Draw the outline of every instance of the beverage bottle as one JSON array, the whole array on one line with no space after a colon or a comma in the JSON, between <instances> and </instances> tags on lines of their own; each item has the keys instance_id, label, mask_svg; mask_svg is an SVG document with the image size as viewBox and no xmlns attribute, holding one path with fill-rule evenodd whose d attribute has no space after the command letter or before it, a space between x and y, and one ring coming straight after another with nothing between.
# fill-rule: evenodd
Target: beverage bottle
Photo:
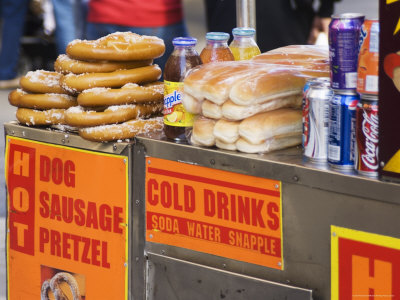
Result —
<instances>
[{"instance_id":1,"label":"beverage bottle","mask_svg":"<svg viewBox=\"0 0 400 300\"><path fill-rule=\"evenodd\" d=\"M185 110L182 103L183 95L183 81L188 70L202 63L198 53L194 48L197 42L197 39L190 37L178 37L173 39L174 49L167 61L164 70L164 85L165 89L164 94L164 131L167 138L179 142L186 142L186 133L193 125L194 115L187 112Z\"/></svg>"},{"instance_id":2,"label":"beverage bottle","mask_svg":"<svg viewBox=\"0 0 400 300\"><path fill-rule=\"evenodd\" d=\"M234 57L227 43L229 38L230 37L228 33L220 32L210 32L206 34L206 44L205 48L201 51L200 57L203 63L218 61L233 61Z\"/></svg>"},{"instance_id":3,"label":"beverage bottle","mask_svg":"<svg viewBox=\"0 0 400 300\"><path fill-rule=\"evenodd\" d=\"M255 29L246 27L239 27L233 29L232 34L233 32L233 40L229 46L234 56L235 60L248 60L257 55L261 53L259 48L256 43L254 39L255 33Z\"/></svg>"}]
</instances>

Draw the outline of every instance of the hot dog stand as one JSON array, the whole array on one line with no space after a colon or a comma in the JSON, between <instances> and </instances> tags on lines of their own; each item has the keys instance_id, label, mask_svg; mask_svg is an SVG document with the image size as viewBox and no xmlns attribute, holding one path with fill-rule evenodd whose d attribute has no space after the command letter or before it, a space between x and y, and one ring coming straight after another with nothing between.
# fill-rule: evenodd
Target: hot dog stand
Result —
<instances>
[{"instance_id":1,"label":"hot dog stand","mask_svg":"<svg viewBox=\"0 0 400 300\"><path fill-rule=\"evenodd\" d=\"M331 171L321 167L317 168L302 161L301 148L292 148L263 155L254 155L175 144L156 137L139 137L132 142L102 144L89 142L71 134L30 128L12 123L5 124L9 173L12 146L21 144L35 148L37 162L47 152L40 147L52 147L53 161L64 151L63 160L69 161L68 152L73 150L75 163L75 187L80 187L84 176L96 176L90 171L80 172L77 152L101 157L96 162L105 165L111 156L127 166L127 193L121 197L126 205L118 216L126 225L126 240L114 240L104 235L103 239L108 242L108 258L101 258L101 246L95 247L99 253L91 259L96 263L89 269L80 261L74 265L73 242L67 252L70 257L52 255L52 248L47 245L45 233L35 244L34 252L28 257L34 262L25 264L23 268L43 268L44 264L54 269L64 269L85 275L87 296L93 293L92 281L97 281L103 264L109 264L115 288L125 290L118 299L264 299L271 296L275 299L340 299L353 290L348 285L349 276L366 279L353 286L361 295L371 287L396 294L397 284L378 286L383 275L386 282L395 282L400 235L396 227L400 207L398 201L400 185ZM21 249L8 247L8 287L10 293L17 285L14 272L20 273L19 257ZM9 208L8 222L24 222L23 212L30 213L28 209L23 205ZM34 233L41 234L37 227L46 228L46 219L38 207L47 207L36 199ZM74 233L75 227L64 220L60 231ZM99 197L99 203L119 203L117 199ZM101 172L104 182L112 180L116 174ZM78 230L82 236L88 235L95 241L96 233ZM61 193L60 186L54 185L50 188L53 194ZM58 230L54 222L47 223L49 232ZM15 190L9 175L8 192ZM31 287L40 293L40 286L37 282ZM375 269L375 277L368 272L368 266ZM116 254L123 263L114 262ZM108 228L99 220L99 228ZM354 265L354 259L360 259L360 264ZM392 274L392 281L384 274ZM54 237L47 242L58 242ZM95 187L104 192L100 185ZM42 243L42 251L37 243ZM392 272L385 273L388 267Z\"/></svg>"}]
</instances>

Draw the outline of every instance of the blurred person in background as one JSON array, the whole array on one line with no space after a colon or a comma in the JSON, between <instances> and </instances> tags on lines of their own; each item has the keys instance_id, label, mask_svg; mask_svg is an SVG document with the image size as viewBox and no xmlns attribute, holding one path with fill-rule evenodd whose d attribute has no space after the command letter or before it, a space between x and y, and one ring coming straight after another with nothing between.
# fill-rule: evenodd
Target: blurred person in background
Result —
<instances>
[{"instance_id":1,"label":"blurred person in background","mask_svg":"<svg viewBox=\"0 0 400 300\"><path fill-rule=\"evenodd\" d=\"M55 30L55 37L57 53L61 54L65 53L65 50L68 43L75 39L85 39L85 32L87 9L89 0L52 0L56 25Z\"/></svg>"},{"instance_id":2,"label":"blurred person in background","mask_svg":"<svg viewBox=\"0 0 400 300\"><path fill-rule=\"evenodd\" d=\"M28 7L29 0L1 0L1 16L2 20L1 37L0 64L0 88L5 89L17 88L19 84L18 71L18 63L20 51L20 40L23 34L25 19Z\"/></svg>"},{"instance_id":3,"label":"blurred person in background","mask_svg":"<svg viewBox=\"0 0 400 300\"><path fill-rule=\"evenodd\" d=\"M256 15L257 43L262 53L279 47L296 44L314 44L320 33L328 34L329 25L334 9L334 2L339 0L321 0L317 1L311 0L256 0ZM221 31L231 33L232 29L236 27L236 1L232 0L205 0L208 31Z\"/></svg>"},{"instance_id":4,"label":"blurred person in background","mask_svg":"<svg viewBox=\"0 0 400 300\"><path fill-rule=\"evenodd\" d=\"M154 61L163 69L165 65L166 61L173 50L172 39L175 37L183 37L188 35L183 16L183 7L182 0L90 0L88 12L88 21L86 31L86 38L90 40L99 38L108 34L118 31L122 32L129 31L142 35L156 36L164 40L166 51L162 57Z\"/></svg>"}]
</instances>

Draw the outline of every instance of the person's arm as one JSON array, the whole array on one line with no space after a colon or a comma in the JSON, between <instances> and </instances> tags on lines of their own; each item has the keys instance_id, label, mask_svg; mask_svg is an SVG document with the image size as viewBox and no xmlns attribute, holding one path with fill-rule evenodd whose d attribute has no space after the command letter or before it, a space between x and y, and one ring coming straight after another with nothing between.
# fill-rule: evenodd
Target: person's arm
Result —
<instances>
[{"instance_id":1,"label":"person's arm","mask_svg":"<svg viewBox=\"0 0 400 300\"><path fill-rule=\"evenodd\" d=\"M314 18L312 28L311 28L308 40L308 44L315 44L316 40L318 36L321 32L326 34L327 36L329 32L329 25L331 20L331 16L334 10L334 2L338 1L340 0L320 0L320 5L318 10Z\"/></svg>"}]
</instances>

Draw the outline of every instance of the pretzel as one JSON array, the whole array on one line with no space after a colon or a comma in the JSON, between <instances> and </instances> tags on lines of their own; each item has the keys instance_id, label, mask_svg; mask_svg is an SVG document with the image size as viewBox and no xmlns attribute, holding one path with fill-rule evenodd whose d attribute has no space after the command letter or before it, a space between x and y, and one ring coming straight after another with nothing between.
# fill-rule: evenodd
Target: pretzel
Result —
<instances>
[{"instance_id":1,"label":"pretzel","mask_svg":"<svg viewBox=\"0 0 400 300\"><path fill-rule=\"evenodd\" d=\"M24 76L20 80L20 84L21 88L28 92L35 93L52 93L65 94L65 92L60 85L60 79L62 74L56 72L52 72L43 70L37 70L35 71L30 71Z\"/></svg>"},{"instance_id":2,"label":"pretzel","mask_svg":"<svg viewBox=\"0 0 400 300\"><path fill-rule=\"evenodd\" d=\"M159 132L163 130L163 117L157 117L155 118L147 119L145 120L141 119L131 120L120 124L106 125L93 127L83 128L79 129L79 135L84 138L93 141L102 142L107 141L129 139L134 137L139 134L147 134L155 132Z\"/></svg>"},{"instance_id":3,"label":"pretzel","mask_svg":"<svg viewBox=\"0 0 400 300\"><path fill-rule=\"evenodd\" d=\"M28 126L36 125L39 126L55 124L65 124L64 118L64 114L65 110L63 109L57 109L41 110L37 110L26 108L18 108L16 113L16 117L19 122Z\"/></svg>"},{"instance_id":4,"label":"pretzel","mask_svg":"<svg viewBox=\"0 0 400 300\"><path fill-rule=\"evenodd\" d=\"M156 81L161 77L161 70L158 65L153 65L144 67L126 70L121 70L105 73L90 73L75 75L77 74L68 74L63 76L60 81L63 88L70 93L75 93L83 91L83 90L98 87L121 87L128 83L137 83L137 84Z\"/></svg>"},{"instance_id":5,"label":"pretzel","mask_svg":"<svg viewBox=\"0 0 400 300\"><path fill-rule=\"evenodd\" d=\"M82 107L73 107L69 109L65 112L65 120L67 124L71 126L82 127L96 126L108 124L114 124L124 122L133 119L144 117L148 117L156 113L160 113L163 108L163 103L160 103L156 105L135 105L131 104L129 105L111 106L107 108L102 112L97 112L92 110L88 111L83 110Z\"/></svg>"},{"instance_id":6,"label":"pretzel","mask_svg":"<svg viewBox=\"0 0 400 300\"><path fill-rule=\"evenodd\" d=\"M139 35L131 32L116 32L95 40L75 40L69 43L66 49L68 56L75 59L84 60L113 60L118 61L143 60L156 58L162 56L165 51L165 46L162 39L152 36Z\"/></svg>"},{"instance_id":7,"label":"pretzel","mask_svg":"<svg viewBox=\"0 0 400 300\"><path fill-rule=\"evenodd\" d=\"M95 88L84 90L77 98L79 105L84 106L89 106L93 107L111 105L115 105L137 103L160 102L164 100L164 84L161 82L154 82L142 86L130 83L125 85L121 89L101 88Z\"/></svg>"},{"instance_id":8,"label":"pretzel","mask_svg":"<svg viewBox=\"0 0 400 300\"><path fill-rule=\"evenodd\" d=\"M82 300L80 293L78 284L74 276L68 273L64 272L59 272L54 275L50 280L48 279L43 282L41 289L41 300L50 300L49 293L51 292L56 300L67 300L68 298L63 291L59 285L63 282L67 283L68 287L69 287L72 294L73 298L72 300Z\"/></svg>"},{"instance_id":9,"label":"pretzel","mask_svg":"<svg viewBox=\"0 0 400 300\"><path fill-rule=\"evenodd\" d=\"M16 89L9 93L8 98L10 104L17 107L26 108L41 109L64 108L68 108L77 105L76 97L64 94L31 94L27 93L20 89Z\"/></svg>"},{"instance_id":10,"label":"pretzel","mask_svg":"<svg viewBox=\"0 0 400 300\"><path fill-rule=\"evenodd\" d=\"M65 74L72 73L76 74L89 73L112 72L117 70L126 69L130 69L147 66L153 63L152 59L137 61L88 61L76 60L69 57L65 54L60 54L57 58L54 64L54 69L58 72Z\"/></svg>"}]
</instances>

